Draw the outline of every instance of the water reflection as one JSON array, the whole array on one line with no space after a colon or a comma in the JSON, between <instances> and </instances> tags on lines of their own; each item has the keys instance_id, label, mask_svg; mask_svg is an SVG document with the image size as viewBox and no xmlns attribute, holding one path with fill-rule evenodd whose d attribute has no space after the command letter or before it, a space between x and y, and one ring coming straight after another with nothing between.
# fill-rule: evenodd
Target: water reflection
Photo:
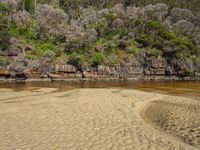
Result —
<instances>
[{"instance_id":1,"label":"water reflection","mask_svg":"<svg viewBox=\"0 0 200 150\"><path fill-rule=\"evenodd\" d=\"M144 91L156 92L160 92L168 94L178 95L189 96L195 96L200 97L200 82L35 82L31 83L20 83L0 84L0 88L11 88L15 90L16 91L27 90L31 87L56 88L63 91L71 89L80 88L121 88L136 89Z\"/></svg>"}]
</instances>

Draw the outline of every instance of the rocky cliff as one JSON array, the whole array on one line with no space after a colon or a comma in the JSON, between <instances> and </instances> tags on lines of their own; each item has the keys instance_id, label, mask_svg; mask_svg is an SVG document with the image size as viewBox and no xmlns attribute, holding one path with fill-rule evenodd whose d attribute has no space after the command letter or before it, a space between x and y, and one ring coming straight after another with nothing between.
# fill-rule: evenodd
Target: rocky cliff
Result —
<instances>
[{"instance_id":1,"label":"rocky cliff","mask_svg":"<svg viewBox=\"0 0 200 150\"><path fill-rule=\"evenodd\" d=\"M12 13L12 21L9 27L9 38L7 47L0 46L0 77L2 81L9 80L23 80L27 81L36 80L200 80L200 14L191 11L187 9L175 8L170 8L165 4L160 3L143 7L132 7L134 6L125 7L121 4L118 4L113 7L97 10L92 7L84 8L80 8L77 19L72 19L64 10L48 5L37 5L34 13L24 12L17 8L17 0L11 5L16 9ZM6 0L2 1L6 4Z\"/></svg>"}]
</instances>

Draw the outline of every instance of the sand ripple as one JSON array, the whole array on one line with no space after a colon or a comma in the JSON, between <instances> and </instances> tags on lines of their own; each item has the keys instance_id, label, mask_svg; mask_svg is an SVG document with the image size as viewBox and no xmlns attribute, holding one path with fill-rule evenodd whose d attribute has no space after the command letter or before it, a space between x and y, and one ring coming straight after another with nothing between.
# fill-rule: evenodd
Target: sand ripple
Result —
<instances>
[{"instance_id":1,"label":"sand ripple","mask_svg":"<svg viewBox=\"0 0 200 150\"><path fill-rule=\"evenodd\" d=\"M140 107L143 108L146 102L160 99L166 96L153 93L149 93L131 90L111 89L89 89L73 90L65 92L58 92L54 89L44 89L27 91L15 92L8 90L7 92L4 88L3 92L0 90L1 99L0 100L0 149L3 150L24 150L28 149L39 150L98 150L152 150L173 150L196 149L179 141L164 135L160 131L156 130L144 121L139 115Z\"/></svg>"},{"instance_id":2,"label":"sand ripple","mask_svg":"<svg viewBox=\"0 0 200 150\"><path fill-rule=\"evenodd\" d=\"M189 102L188 99L180 98L175 99L170 98L166 98L161 100L150 103L144 112L145 115L148 120L165 131L166 132L170 134L178 137L187 143L195 146L200 148L200 103L197 101L192 100L192 98Z\"/></svg>"}]
</instances>

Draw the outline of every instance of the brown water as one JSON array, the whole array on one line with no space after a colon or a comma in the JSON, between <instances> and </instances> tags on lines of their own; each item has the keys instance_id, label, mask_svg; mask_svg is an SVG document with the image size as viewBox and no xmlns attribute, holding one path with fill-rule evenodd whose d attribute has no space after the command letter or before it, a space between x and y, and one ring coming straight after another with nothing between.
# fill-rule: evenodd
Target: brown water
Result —
<instances>
[{"instance_id":1,"label":"brown water","mask_svg":"<svg viewBox=\"0 0 200 150\"><path fill-rule=\"evenodd\" d=\"M17 91L27 90L31 87L40 88L40 87L47 88L58 88L58 89L63 91L71 89L82 88L119 88L136 89L144 91L153 92L158 92L175 95L190 96L199 97L200 99L200 83L199 81L197 82L44 82L24 83L16 83L0 84L0 88L11 88Z\"/></svg>"}]
</instances>

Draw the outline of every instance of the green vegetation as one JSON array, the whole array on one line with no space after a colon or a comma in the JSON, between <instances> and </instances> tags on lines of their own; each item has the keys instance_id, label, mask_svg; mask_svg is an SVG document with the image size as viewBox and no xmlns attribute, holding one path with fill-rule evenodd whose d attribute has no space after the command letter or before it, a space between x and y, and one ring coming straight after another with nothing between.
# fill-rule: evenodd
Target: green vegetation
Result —
<instances>
[{"instance_id":1,"label":"green vegetation","mask_svg":"<svg viewBox=\"0 0 200 150\"><path fill-rule=\"evenodd\" d=\"M184 49L185 48L191 49L191 50L195 48L195 46L193 42L190 38L186 37L178 37L173 40L173 41L178 47L179 45L179 47Z\"/></svg>"},{"instance_id":2,"label":"green vegetation","mask_svg":"<svg viewBox=\"0 0 200 150\"><path fill-rule=\"evenodd\" d=\"M119 38L122 36L127 36L128 34L128 30L124 28L122 29L118 29L108 30L102 35L93 43L84 47L84 48L73 51L75 52L68 53L68 58L72 61L77 61L77 60L81 63L85 63L96 66L99 65L113 65L119 63L119 61L123 61L124 59L130 55L133 55L139 53L141 49L137 48L136 43L133 38L127 42L127 43Z\"/></svg>"},{"instance_id":3,"label":"green vegetation","mask_svg":"<svg viewBox=\"0 0 200 150\"><path fill-rule=\"evenodd\" d=\"M112 21L116 19L118 17L116 16L115 16L113 12L108 12L110 13L105 14L105 17L108 19Z\"/></svg>"},{"instance_id":4,"label":"green vegetation","mask_svg":"<svg viewBox=\"0 0 200 150\"><path fill-rule=\"evenodd\" d=\"M3 66L9 65L12 61L10 58L4 56L0 56L0 65Z\"/></svg>"},{"instance_id":5,"label":"green vegetation","mask_svg":"<svg viewBox=\"0 0 200 150\"><path fill-rule=\"evenodd\" d=\"M58 0L58 5L68 13L70 17L75 19L76 18L80 15L80 11L79 8L81 7L85 8L89 6L91 6L97 9L108 8L112 7L113 6L118 3L120 3L124 5L125 7L132 6L138 6L140 7L145 6L150 4L163 3L167 4L170 8L174 7L181 8L186 8L196 12L197 11L198 13L200 6L199 0ZM37 0L38 3L46 4L52 4L52 1L48 0ZM32 6L33 8L32 3L28 2L34 0L25 0L28 1L27 5L29 4L28 10L30 10L30 6Z\"/></svg>"},{"instance_id":6,"label":"green vegetation","mask_svg":"<svg viewBox=\"0 0 200 150\"><path fill-rule=\"evenodd\" d=\"M192 58L193 55L197 55L198 51L196 48L195 42L193 41L191 37L187 36L180 35L175 33L175 32L170 31L166 28L159 22L153 21L150 21L145 24L146 25L141 25L144 26L140 28L140 33L137 33L136 37L136 41L141 44L142 44L144 48L150 48L153 54L160 55L167 53L167 52L163 51L165 50L165 45L172 50L168 53L172 53L173 55L167 54L169 55L165 55L165 56L181 58ZM165 43L163 42L168 43L167 45L163 44Z\"/></svg>"},{"instance_id":7,"label":"green vegetation","mask_svg":"<svg viewBox=\"0 0 200 150\"><path fill-rule=\"evenodd\" d=\"M151 4L162 3L166 3L168 6L173 7L186 8L190 9L194 11L199 11L200 5L199 0L160 0L59 0L59 3L60 7L73 16L75 16L76 15L72 13L75 12L77 13L78 8L80 7L84 7L92 6L98 9L107 8L111 7L118 3L120 3L124 4L125 7L132 5L139 6L143 6ZM51 1L47 0L38 0L38 3L51 3ZM75 10L77 11L72 11Z\"/></svg>"},{"instance_id":8,"label":"green vegetation","mask_svg":"<svg viewBox=\"0 0 200 150\"><path fill-rule=\"evenodd\" d=\"M164 3L166 4L170 7L187 8L194 11L199 11L200 5L199 0L124 0L125 7L126 6L133 5L140 6L149 5L149 4Z\"/></svg>"},{"instance_id":9,"label":"green vegetation","mask_svg":"<svg viewBox=\"0 0 200 150\"><path fill-rule=\"evenodd\" d=\"M125 59L135 55L146 54L151 58L155 59L161 56L169 59L178 58L187 58L193 60L195 63L199 59L200 51L191 37L178 34L167 29L162 23L155 21L150 21L146 22L141 19L136 20L134 24L134 30L126 26L118 28L113 28L110 23L119 17L112 12L105 14L108 24L98 23L100 24L91 24L91 28L95 28L97 30L98 34L97 40L92 43L87 43L83 46L72 50L71 52L63 50L66 48L64 39L54 39L54 40L42 37L43 33L45 33L45 27L38 27L34 20L25 23L21 25L12 22L9 17L9 8L1 3L0 5L0 20L1 22L0 27L1 31L0 35L1 49L5 49L10 45L5 42L11 36L17 38L25 44L32 46L36 51L31 51L25 53L28 58L36 59L41 58L47 51L53 51L56 55L56 60L65 59L63 60L77 61L80 63L86 63L92 65L113 65L125 61ZM89 5L97 7L95 8L107 7L111 6L115 3L118 3L122 1L99 1L95 3L97 1L85 0L82 1L78 0L60 0L61 7L67 12L69 13L71 18L76 18L79 14L78 8L81 6L85 7ZM34 11L34 0L25 0L25 9L31 13ZM130 1L129 5L135 4L144 5L135 1ZM48 3L48 0L39 0L38 3ZM170 51L165 50L170 48Z\"/></svg>"},{"instance_id":10,"label":"green vegetation","mask_svg":"<svg viewBox=\"0 0 200 150\"><path fill-rule=\"evenodd\" d=\"M25 0L25 10L31 13L34 13L36 0Z\"/></svg>"},{"instance_id":11,"label":"green vegetation","mask_svg":"<svg viewBox=\"0 0 200 150\"><path fill-rule=\"evenodd\" d=\"M61 53L57 50L56 52L57 45L54 41L50 40L46 40L38 38L39 36L37 32L35 31L34 24L33 22L27 22L27 23L22 25L18 25L14 23L11 24L10 31L11 36L15 37L19 39L25 44L31 45L31 46L35 48L36 51L32 52L33 51L27 52L27 57L32 58L36 58L40 57L46 52L50 50L55 51L58 56L59 54L57 53Z\"/></svg>"},{"instance_id":12,"label":"green vegetation","mask_svg":"<svg viewBox=\"0 0 200 150\"><path fill-rule=\"evenodd\" d=\"M8 43L10 35L9 33L10 27L10 21L9 17L10 9L5 5L1 3L0 4L0 49L4 50L9 47L9 43Z\"/></svg>"},{"instance_id":13,"label":"green vegetation","mask_svg":"<svg viewBox=\"0 0 200 150\"><path fill-rule=\"evenodd\" d=\"M147 52L149 56L157 59L158 57L162 55L162 51L154 48L149 50L147 51L149 52Z\"/></svg>"},{"instance_id":14,"label":"green vegetation","mask_svg":"<svg viewBox=\"0 0 200 150\"><path fill-rule=\"evenodd\" d=\"M37 36L35 32L31 29L33 29L33 23L29 22L26 22L28 23L22 25L18 25L14 23L11 24L11 28L10 32L12 36L19 38L27 39L28 40L34 39L38 38L35 36Z\"/></svg>"},{"instance_id":15,"label":"green vegetation","mask_svg":"<svg viewBox=\"0 0 200 150\"><path fill-rule=\"evenodd\" d=\"M56 46L55 45L54 43L48 41L46 42L42 42L37 44L36 47L37 51L39 54L43 54L48 51L50 50L55 51Z\"/></svg>"},{"instance_id":16,"label":"green vegetation","mask_svg":"<svg viewBox=\"0 0 200 150\"><path fill-rule=\"evenodd\" d=\"M92 58L92 62L96 65L102 64L105 60L105 56L101 53L100 52L96 52Z\"/></svg>"}]
</instances>

